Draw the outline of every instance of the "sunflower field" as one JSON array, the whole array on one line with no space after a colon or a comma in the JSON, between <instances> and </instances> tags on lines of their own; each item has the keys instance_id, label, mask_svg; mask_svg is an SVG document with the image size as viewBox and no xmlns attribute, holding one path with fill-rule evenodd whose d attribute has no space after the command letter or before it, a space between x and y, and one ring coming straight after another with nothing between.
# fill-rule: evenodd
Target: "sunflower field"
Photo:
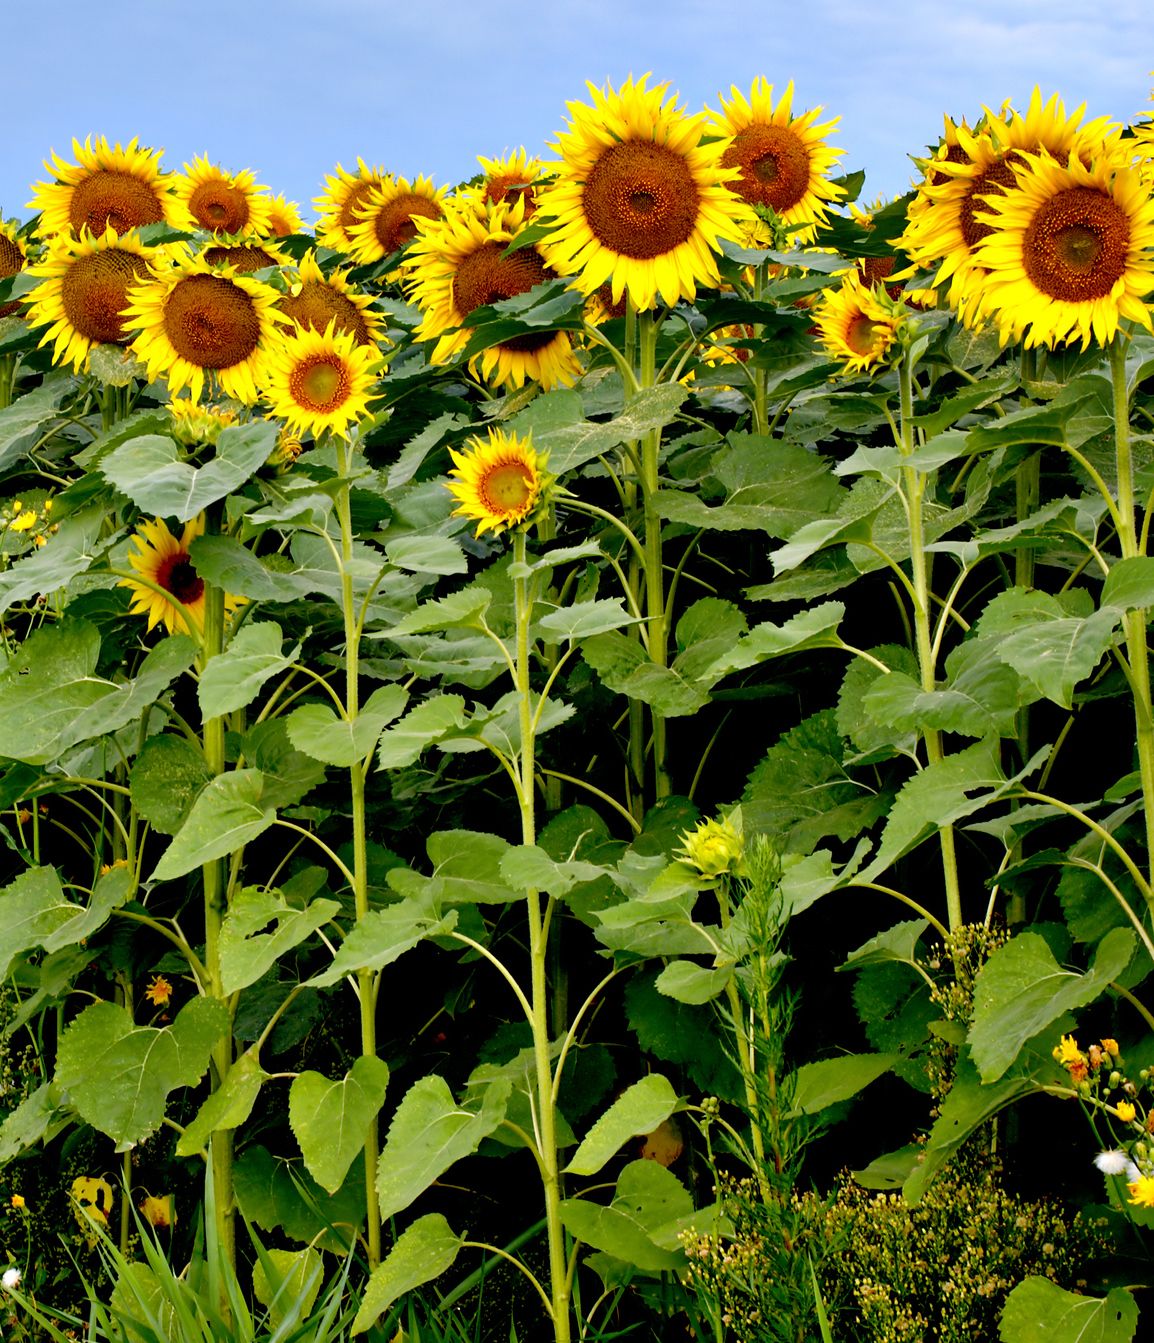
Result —
<instances>
[{"instance_id":1,"label":"sunflower field","mask_svg":"<svg viewBox=\"0 0 1154 1343\"><path fill-rule=\"evenodd\" d=\"M897 1343L1148 1337L1154 1276L1154 722L1146 612L1154 606L1154 123L1089 120L1054 96L949 120L901 199L862 204L863 174L841 172L835 119L761 80L696 114L648 76L571 101L547 162L518 149L454 189L358 162L329 176L308 227L298 206L204 157L167 172L158 149L91 138L48 160L24 221L0 218L0 1319L9 1338L324 1343L336 1339Z\"/></svg>"}]
</instances>

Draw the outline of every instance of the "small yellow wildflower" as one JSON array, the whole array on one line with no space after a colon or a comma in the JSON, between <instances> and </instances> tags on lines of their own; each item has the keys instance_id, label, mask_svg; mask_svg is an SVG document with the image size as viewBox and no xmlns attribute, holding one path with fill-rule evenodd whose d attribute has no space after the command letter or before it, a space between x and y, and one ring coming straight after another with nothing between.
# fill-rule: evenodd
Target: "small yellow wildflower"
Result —
<instances>
[{"instance_id":1,"label":"small yellow wildflower","mask_svg":"<svg viewBox=\"0 0 1154 1343\"><path fill-rule=\"evenodd\" d=\"M23 1196L17 1193L11 1196L10 1204L13 1209L26 1209L26 1202Z\"/></svg>"},{"instance_id":2,"label":"small yellow wildflower","mask_svg":"<svg viewBox=\"0 0 1154 1343\"><path fill-rule=\"evenodd\" d=\"M1119 1101L1115 1107L1115 1112L1119 1120L1125 1123L1129 1123L1133 1121L1136 1115L1136 1108L1130 1101Z\"/></svg>"},{"instance_id":3,"label":"small yellow wildflower","mask_svg":"<svg viewBox=\"0 0 1154 1343\"><path fill-rule=\"evenodd\" d=\"M1117 1041L1112 1038L1103 1038L1100 1043L1103 1050L1115 1057L1120 1053Z\"/></svg>"},{"instance_id":4,"label":"small yellow wildflower","mask_svg":"<svg viewBox=\"0 0 1154 1343\"><path fill-rule=\"evenodd\" d=\"M1143 1207L1154 1208L1154 1176L1140 1175L1138 1179L1128 1185L1131 1203Z\"/></svg>"},{"instance_id":5,"label":"small yellow wildflower","mask_svg":"<svg viewBox=\"0 0 1154 1343\"><path fill-rule=\"evenodd\" d=\"M145 998L149 1000L153 1005L159 1007L167 1005L170 1001L172 993L172 985L167 979L160 975L154 975L144 994Z\"/></svg>"},{"instance_id":6,"label":"small yellow wildflower","mask_svg":"<svg viewBox=\"0 0 1154 1343\"><path fill-rule=\"evenodd\" d=\"M1078 1047L1075 1036L1062 1035L1060 1044L1052 1051L1054 1059L1064 1065L1072 1062L1083 1061L1081 1052Z\"/></svg>"},{"instance_id":7,"label":"small yellow wildflower","mask_svg":"<svg viewBox=\"0 0 1154 1343\"><path fill-rule=\"evenodd\" d=\"M37 525L38 515L35 510L19 510L10 524L12 530L20 532L26 532L31 530ZM14 513L17 511L14 505Z\"/></svg>"}]
</instances>

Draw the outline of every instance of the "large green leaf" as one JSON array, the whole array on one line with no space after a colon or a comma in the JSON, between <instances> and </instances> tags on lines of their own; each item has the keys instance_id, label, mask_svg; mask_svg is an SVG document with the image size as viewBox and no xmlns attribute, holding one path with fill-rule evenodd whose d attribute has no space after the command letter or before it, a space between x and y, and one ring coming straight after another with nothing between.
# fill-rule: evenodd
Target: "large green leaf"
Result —
<instances>
[{"instance_id":1,"label":"large green leaf","mask_svg":"<svg viewBox=\"0 0 1154 1343\"><path fill-rule=\"evenodd\" d=\"M1129 928L1114 928L1102 939L1090 968L1084 975L1061 967L1043 937L1033 932L1021 932L997 950L982 967L975 982L973 1015L968 1038L972 1056L985 1084L998 1080L1015 1060L1022 1045L1066 1013L1093 1001L1122 973L1133 955L1137 937Z\"/></svg>"},{"instance_id":2,"label":"large green leaf","mask_svg":"<svg viewBox=\"0 0 1154 1343\"><path fill-rule=\"evenodd\" d=\"M340 903L330 899L317 899L304 908L292 906L277 892L248 887L241 890L233 899L223 921L220 936L220 958L223 993L230 995L256 982L291 949L307 939L339 912Z\"/></svg>"},{"instance_id":3,"label":"large green leaf","mask_svg":"<svg viewBox=\"0 0 1154 1343\"><path fill-rule=\"evenodd\" d=\"M207 765L201 748L183 736L166 733L148 738L133 764L129 779L132 804L159 834L175 835L186 819L196 798L213 776Z\"/></svg>"},{"instance_id":4,"label":"large green leaf","mask_svg":"<svg viewBox=\"0 0 1154 1343\"><path fill-rule=\"evenodd\" d=\"M665 717L684 716L695 712L709 702L708 686L697 680L688 680L673 668L660 666L652 661L638 642L619 632L610 632L591 637L582 647L583 656L610 690L644 702Z\"/></svg>"},{"instance_id":5,"label":"large green leaf","mask_svg":"<svg viewBox=\"0 0 1154 1343\"><path fill-rule=\"evenodd\" d=\"M679 383L664 383L642 390L632 398L627 409L607 424L585 422L565 425L533 435L535 447L548 453L548 465L551 472L559 476L627 442L640 440L649 432L663 427L674 419L688 395L688 390Z\"/></svg>"},{"instance_id":6,"label":"large green leaf","mask_svg":"<svg viewBox=\"0 0 1154 1343\"><path fill-rule=\"evenodd\" d=\"M419 1079L405 1095L394 1116L378 1163L377 1184L381 1217L387 1219L405 1208L458 1160L475 1152L483 1139L491 1134L503 1120L513 1084L509 1078L496 1078L486 1087L479 1110L466 1109L456 1102L445 1080L434 1075Z\"/></svg>"},{"instance_id":7,"label":"large green leaf","mask_svg":"<svg viewBox=\"0 0 1154 1343\"><path fill-rule=\"evenodd\" d=\"M898 1054L865 1054L861 1055L847 1055L805 1064L792 1073L792 1087L790 1097L792 1115L813 1114L841 1101L849 1099L892 1068L901 1060Z\"/></svg>"},{"instance_id":8,"label":"large green leaf","mask_svg":"<svg viewBox=\"0 0 1154 1343\"><path fill-rule=\"evenodd\" d=\"M308 704L294 710L286 719L289 737L295 747L316 759L330 765L348 767L364 759L373 753L384 726L398 717L403 711L408 698L407 692L401 685L386 685L375 690L354 718L338 717L329 704Z\"/></svg>"},{"instance_id":9,"label":"large green leaf","mask_svg":"<svg viewBox=\"0 0 1154 1343\"><path fill-rule=\"evenodd\" d=\"M286 654L281 653L282 633L279 625L272 622L250 622L240 629L223 652L208 660L200 676L198 694L202 717L206 719L221 716L244 707L252 702L266 681L288 669L296 662L300 647L298 643Z\"/></svg>"},{"instance_id":10,"label":"large green leaf","mask_svg":"<svg viewBox=\"0 0 1154 1343\"><path fill-rule=\"evenodd\" d=\"M596 1174L630 1137L651 1133L678 1108L679 1098L668 1080L660 1074L650 1074L628 1088L600 1117L589 1131L565 1169L572 1174L586 1176Z\"/></svg>"},{"instance_id":11,"label":"large green leaf","mask_svg":"<svg viewBox=\"0 0 1154 1343\"><path fill-rule=\"evenodd\" d=\"M451 733L464 727L467 720L465 700L459 695L441 695L416 705L395 725L386 729L380 736L378 752L378 768L401 768L415 763L426 748Z\"/></svg>"},{"instance_id":12,"label":"large green leaf","mask_svg":"<svg viewBox=\"0 0 1154 1343\"><path fill-rule=\"evenodd\" d=\"M371 1274L353 1324L351 1333L363 1333L402 1295L440 1276L453 1264L463 1242L451 1229L442 1214L432 1213L419 1218L397 1240L382 1263Z\"/></svg>"},{"instance_id":13,"label":"large green leaf","mask_svg":"<svg viewBox=\"0 0 1154 1343\"><path fill-rule=\"evenodd\" d=\"M565 1199L561 1205L561 1216L566 1229L576 1238L616 1258L647 1271L677 1270L685 1265L684 1253L661 1248L652 1237L663 1226L694 1211L692 1198L673 1174L655 1161L637 1160L627 1165L620 1174L612 1201L608 1206L577 1198Z\"/></svg>"},{"instance_id":14,"label":"large green leaf","mask_svg":"<svg viewBox=\"0 0 1154 1343\"><path fill-rule=\"evenodd\" d=\"M346 1254L365 1218L365 1172L355 1170L335 1194L329 1193L316 1184L300 1160L275 1157L257 1143L249 1143L238 1157L234 1169L234 1180L238 1205L244 1216L254 1224L300 1242L314 1244L342 1255Z\"/></svg>"},{"instance_id":15,"label":"large green leaf","mask_svg":"<svg viewBox=\"0 0 1154 1343\"><path fill-rule=\"evenodd\" d=\"M60 589L78 575L87 571L96 559L113 545L120 535L119 531L107 532L108 514L103 504L83 508L60 520L58 531L48 534L45 544L11 564L0 576L0 614L14 605Z\"/></svg>"},{"instance_id":16,"label":"large green leaf","mask_svg":"<svg viewBox=\"0 0 1154 1343\"><path fill-rule=\"evenodd\" d=\"M252 1282L254 1296L270 1310L270 1318L275 1327L288 1318L298 1319L309 1316L322 1285L324 1264L320 1252L311 1245L298 1250L269 1247L253 1266Z\"/></svg>"},{"instance_id":17,"label":"large green leaf","mask_svg":"<svg viewBox=\"0 0 1154 1343\"><path fill-rule=\"evenodd\" d=\"M6 470L32 447L43 433L45 425L51 423L64 400L77 387L77 379L62 371L58 371L45 378L42 385L17 397L12 403L0 411L0 470Z\"/></svg>"},{"instance_id":18,"label":"large green leaf","mask_svg":"<svg viewBox=\"0 0 1154 1343\"><path fill-rule=\"evenodd\" d=\"M263 776L257 769L238 769L213 777L196 799L187 818L156 866L151 879L163 881L180 877L208 862L228 855L257 837L275 822L275 810L262 802Z\"/></svg>"},{"instance_id":19,"label":"large green leaf","mask_svg":"<svg viewBox=\"0 0 1154 1343\"><path fill-rule=\"evenodd\" d=\"M258 419L222 430L214 454L203 466L192 466L179 444L164 435L146 434L129 439L106 456L99 465L106 478L132 500L142 511L185 523L244 483L269 457L275 448L279 428L273 420Z\"/></svg>"},{"instance_id":20,"label":"large green leaf","mask_svg":"<svg viewBox=\"0 0 1154 1343\"><path fill-rule=\"evenodd\" d=\"M113 910L126 902L131 894L132 878L126 868L114 869L99 879L88 906L75 903L65 895L55 868L37 867L25 871L0 892L0 979L6 978L13 961L20 953L39 947L51 953L79 942L99 929Z\"/></svg>"},{"instance_id":21,"label":"large green leaf","mask_svg":"<svg viewBox=\"0 0 1154 1343\"><path fill-rule=\"evenodd\" d=\"M522 898L525 889L508 884L501 866L514 847L500 836L468 830L436 831L426 838L426 848L434 875L427 877L401 866L390 871L387 878L390 886L404 896L417 896L438 903L506 903Z\"/></svg>"},{"instance_id":22,"label":"large green leaf","mask_svg":"<svg viewBox=\"0 0 1154 1343\"><path fill-rule=\"evenodd\" d=\"M365 1145L366 1137L384 1102L389 1076L388 1064L376 1057L362 1056L356 1060L350 1072L341 1080L333 1081L318 1072L307 1071L294 1078L289 1094L289 1120L307 1168L317 1183L333 1193L341 1186L353 1161Z\"/></svg>"},{"instance_id":23,"label":"large green leaf","mask_svg":"<svg viewBox=\"0 0 1154 1343\"><path fill-rule=\"evenodd\" d=\"M293 600L308 591L308 585L295 577L292 572L285 572L265 563L235 537L214 534L197 537L191 543L189 552L193 565L201 578L220 587L229 593L262 602Z\"/></svg>"},{"instance_id":24,"label":"large green leaf","mask_svg":"<svg viewBox=\"0 0 1154 1343\"><path fill-rule=\"evenodd\" d=\"M241 1055L231 1066L223 1084L209 1095L194 1118L181 1135L176 1146L176 1156L183 1157L200 1155L204 1150L212 1134L218 1131L234 1129L247 1120L251 1113L262 1085L267 1076L260 1064L258 1055L253 1047Z\"/></svg>"},{"instance_id":25,"label":"large green leaf","mask_svg":"<svg viewBox=\"0 0 1154 1343\"><path fill-rule=\"evenodd\" d=\"M1045 1277L1031 1276L1018 1283L1007 1296L999 1326L999 1337L1002 1343L1129 1343L1136 1337L1139 1319L1138 1306L1132 1293L1123 1287L1112 1288L1104 1299L1068 1291Z\"/></svg>"},{"instance_id":26,"label":"large green leaf","mask_svg":"<svg viewBox=\"0 0 1154 1343\"><path fill-rule=\"evenodd\" d=\"M164 1118L166 1097L176 1088L196 1086L207 1068L212 1048L228 1028L228 1009L222 1001L196 996L185 1007L171 1026L156 1028L136 1025L127 1009L105 1002L90 1005L72 1022L61 1038L57 1059L56 1084L83 1119L117 1143L141 1143L159 1128Z\"/></svg>"},{"instance_id":27,"label":"large green leaf","mask_svg":"<svg viewBox=\"0 0 1154 1343\"><path fill-rule=\"evenodd\" d=\"M311 987L326 987L346 976L362 970L377 970L391 963L425 939L449 932L455 925L457 917L455 910L443 918L435 913L429 899L419 896L370 911L351 929L328 967L307 981Z\"/></svg>"}]
</instances>

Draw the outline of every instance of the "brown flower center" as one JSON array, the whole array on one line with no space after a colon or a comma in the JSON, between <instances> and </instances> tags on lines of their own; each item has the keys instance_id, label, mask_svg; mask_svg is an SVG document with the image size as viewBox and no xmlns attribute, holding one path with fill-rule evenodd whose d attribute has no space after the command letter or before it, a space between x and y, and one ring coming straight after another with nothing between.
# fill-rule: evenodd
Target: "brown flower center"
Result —
<instances>
[{"instance_id":1,"label":"brown flower center","mask_svg":"<svg viewBox=\"0 0 1154 1343\"><path fill-rule=\"evenodd\" d=\"M460 261L453 283L454 304L463 321L478 308L526 292L553 275L533 248L526 247L506 258L502 256L507 244L489 240ZM555 338L555 332L527 333L502 343L502 348L520 353L533 353L550 344Z\"/></svg>"},{"instance_id":2,"label":"brown flower center","mask_svg":"<svg viewBox=\"0 0 1154 1343\"><path fill-rule=\"evenodd\" d=\"M495 177L486 182L484 197L486 201L494 203L506 201L512 206L522 199L525 201L523 219L528 220L535 211L533 184L525 182L522 178L514 174Z\"/></svg>"},{"instance_id":3,"label":"brown flower center","mask_svg":"<svg viewBox=\"0 0 1154 1343\"><path fill-rule=\"evenodd\" d=\"M4 234L0 232L0 277L7 277L15 274L23 268L24 257L18 245ZM0 305L0 318L10 315L20 310L21 305L19 300Z\"/></svg>"},{"instance_id":4,"label":"brown flower center","mask_svg":"<svg viewBox=\"0 0 1154 1343\"><path fill-rule=\"evenodd\" d=\"M633 259L648 259L669 254L692 237L699 215L699 194L688 164L683 156L663 146L646 141L633 140L611 146L597 159L586 180L583 195L583 211L587 225L598 241L614 252Z\"/></svg>"},{"instance_id":5,"label":"brown flower center","mask_svg":"<svg viewBox=\"0 0 1154 1343\"><path fill-rule=\"evenodd\" d=\"M948 146L943 159L937 160L955 164L970 163L969 156L961 145L956 142ZM931 169L926 175L926 181L928 185L935 185L940 181L945 180L952 175Z\"/></svg>"},{"instance_id":6,"label":"brown flower center","mask_svg":"<svg viewBox=\"0 0 1154 1343\"><path fill-rule=\"evenodd\" d=\"M1020 161L1020 153L1012 149L1000 160L993 163L976 178L961 203L960 217L962 237L971 252L979 241L993 232L993 227L975 215L975 209L983 207L984 197L1004 194L1005 190L1016 186L1016 179L1012 165L1014 161Z\"/></svg>"},{"instance_id":7,"label":"brown flower center","mask_svg":"<svg viewBox=\"0 0 1154 1343\"><path fill-rule=\"evenodd\" d=\"M521 461L499 462L486 471L479 484L479 491L483 505L492 514L504 517L516 516L533 498L535 481L534 473Z\"/></svg>"},{"instance_id":8,"label":"brown flower center","mask_svg":"<svg viewBox=\"0 0 1154 1343\"><path fill-rule=\"evenodd\" d=\"M855 356L869 356L876 352L879 341L879 335L884 329L883 325L871 319L864 314L858 313L851 318L845 331L845 343Z\"/></svg>"},{"instance_id":9,"label":"brown flower center","mask_svg":"<svg viewBox=\"0 0 1154 1343\"><path fill-rule=\"evenodd\" d=\"M243 289L225 277L195 274L184 277L177 282L165 302L163 322L166 334L176 353L197 367L211 369L230 368L242 362L256 350L260 339L261 324L254 300Z\"/></svg>"},{"instance_id":10,"label":"brown flower center","mask_svg":"<svg viewBox=\"0 0 1154 1343\"><path fill-rule=\"evenodd\" d=\"M797 205L805 196L810 187L811 154L799 135L787 125L773 125L758 123L739 131L722 157L722 166L738 168L742 176L730 187L747 202L764 206L782 214Z\"/></svg>"},{"instance_id":11,"label":"brown flower center","mask_svg":"<svg viewBox=\"0 0 1154 1343\"><path fill-rule=\"evenodd\" d=\"M128 304L128 290L134 284L147 277L148 269L145 259L134 253L115 248L75 258L61 279L61 302L64 313L74 330L87 339L99 344L123 343L129 336L122 323L121 314Z\"/></svg>"},{"instance_id":12,"label":"brown flower center","mask_svg":"<svg viewBox=\"0 0 1154 1343\"><path fill-rule=\"evenodd\" d=\"M338 226L347 240L351 240L350 228L361 221L359 210L368 203L368 197L380 184L378 179L358 181L350 190L340 210L338 221Z\"/></svg>"},{"instance_id":13,"label":"brown flower center","mask_svg":"<svg viewBox=\"0 0 1154 1343\"><path fill-rule=\"evenodd\" d=\"M438 202L416 193L405 193L377 208L373 218L374 233L386 257L390 255L409 242L416 236L415 215L438 220L444 215Z\"/></svg>"},{"instance_id":14,"label":"brown flower center","mask_svg":"<svg viewBox=\"0 0 1154 1343\"><path fill-rule=\"evenodd\" d=\"M69 206L70 221L73 231L79 235L82 228L87 228L95 235L102 235L110 223L119 236L132 229L163 220L164 216L162 200L153 186L130 173L101 169L82 180L73 189Z\"/></svg>"},{"instance_id":15,"label":"brown flower center","mask_svg":"<svg viewBox=\"0 0 1154 1343\"><path fill-rule=\"evenodd\" d=\"M189 211L199 226L207 230L231 233L241 233L248 223L250 215L249 197L245 191L222 179L215 178L198 184L191 194L188 204Z\"/></svg>"},{"instance_id":16,"label":"brown flower center","mask_svg":"<svg viewBox=\"0 0 1154 1343\"><path fill-rule=\"evenodd\" d=\"M352 332L357 345L372 344L372 339L359 309L353 301L334 287L321 281L308 281L302 284L299 294L286 294L278 302L278 308L303 328L323 332L332 320L335 332Z\"/></svg>"},{"instance_id":17,"label":"brown flower center","mask_svg":"<svg viewBox=\"0 0 1154 1343\"><path fill-rule=\"evenodd\" d=\"M263 249L257 246L236 245L238 246L217 246L206 248L203 254L209 265L219 265L226 264L235 267L238 272L247 273L277 264L276 259Z\"/></svg>"},{"instance_id":18,"label":"brown flower center","mask_svg":"<svg viewBox=\"0 0 1154 1343\"><path fill-rule=\"evenodd\" d=\"M203 593L204 583L193 567L188 554L183 551L176 551L163 557L158 563L155 578L156 584L183 605L190 605L199 599Z\"/></svg>"},{"instance_id":19,"label":"brown flower center","mask_svg":"<svg viewBox=\"0 0 1154 1343\"><path fill-rule=\"evenodd\" d=\"M327 413L339 407L349 398L351 385L346 367L342 361L324 354L309 356L294 368L289 379L290 391L295 402L305 410L317 413Z\"/></svg>"},{"instance_id":20,"label":"brown flower center","mask_svg":"<svg viewBox=\"0 0 1154 1343\"><path fill-rule=\"evenodd\" d=\"M1124 210L1105 192L1090 187L1072 187L1057 193L1038 208L1025 231L1023 242L1023 267L1036 289L1059 301L1083 302L1108 296L1125 273L1130 239L1130 222Z\"/></svg>"}]
</instances>

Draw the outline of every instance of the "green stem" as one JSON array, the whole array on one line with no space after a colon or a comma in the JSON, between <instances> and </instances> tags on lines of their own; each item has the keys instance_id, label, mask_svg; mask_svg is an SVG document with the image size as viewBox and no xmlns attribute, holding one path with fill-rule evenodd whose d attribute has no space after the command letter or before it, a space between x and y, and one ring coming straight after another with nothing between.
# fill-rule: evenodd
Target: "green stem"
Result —
<instances>
[{"instance_id":1,"label":"green stem","mask_svg":"<svg viewBox=\"0 0 1154 1343\"><path fill-rule=\"evenodd\" d=\"M1147 854L1147 872L1154 878L1154 711L1152 707L1145 610L1127 611L1123 619L1131 691L1134 701L1138 761L1143 795ZM1123 560L1140 556L1141 552L1136 529L1129 400L1126 375L1126 338L1119 334L1112 341L1109 348L1113 397L1119 541Z\"/></svg>"},{"instance_id":2,"label":"green stem","mask_svg":"<svg viewBox=\"0 0 1154 1343\"><path fill-rule=\"evenodd\" d=\"M658 510L660 430L654 429L646 433L641 442L641 483L644 523L646 609L649 659L658 666L665 667L668 661L662 542L662 521ZM655 384L658 323L654 312L646 311L637 314L639 343L639 383L643 389ZM654 792L658 801L670 795L670 783L666 767L666 723L663 715L656 709L652 710Z\"/></svg>"},{"instance_id":3,"label":"green stem","mask_svg":"<svg viewBox=\"0 0 1154 1343\"><path fill-rule=\"evenodd\" d=\"M928 567L926 559L923 504L926 476L915 467L903 463L901 470L909 529L915 639L922 690L930 694L935 690L936 675L931 626ZM954 933L962 924L962 911L953 826L945 825L939 830L949 928ZM908 354L900 361L900 450L905 460L914 452L913 409L913 360ZM939 730L926 728L923 733L928 761L932 766L944 758Z\"/></svg>"},{"instance_id":4,"label":"green stem","mask_svg":"<svg viewBox=\"0 0 1154 1343\"><path fill-rule=\"evenodd\" d=\"M343 483L335 502L341 542L341 600L345 639L345 715L352 722L359 714L359 642L360 634L352 574L354 540L349 485L350 451L346 440L337 437L335 444L339 475ZM365 761L356 761L349 768L352 815L353 889L356 920L360 924L369 913L368 896L367 825L365 795ZM375 1183L379 1158L379 1132L376 1120L369 1125L364 1148L364 1162L368 1257L370 1272L381 1262L381 1221ZM367 1057L376 1057L376 997L373 970L360 969L356 975L360 1011L361 1053Z\"/></svg>"}]
</instances>

